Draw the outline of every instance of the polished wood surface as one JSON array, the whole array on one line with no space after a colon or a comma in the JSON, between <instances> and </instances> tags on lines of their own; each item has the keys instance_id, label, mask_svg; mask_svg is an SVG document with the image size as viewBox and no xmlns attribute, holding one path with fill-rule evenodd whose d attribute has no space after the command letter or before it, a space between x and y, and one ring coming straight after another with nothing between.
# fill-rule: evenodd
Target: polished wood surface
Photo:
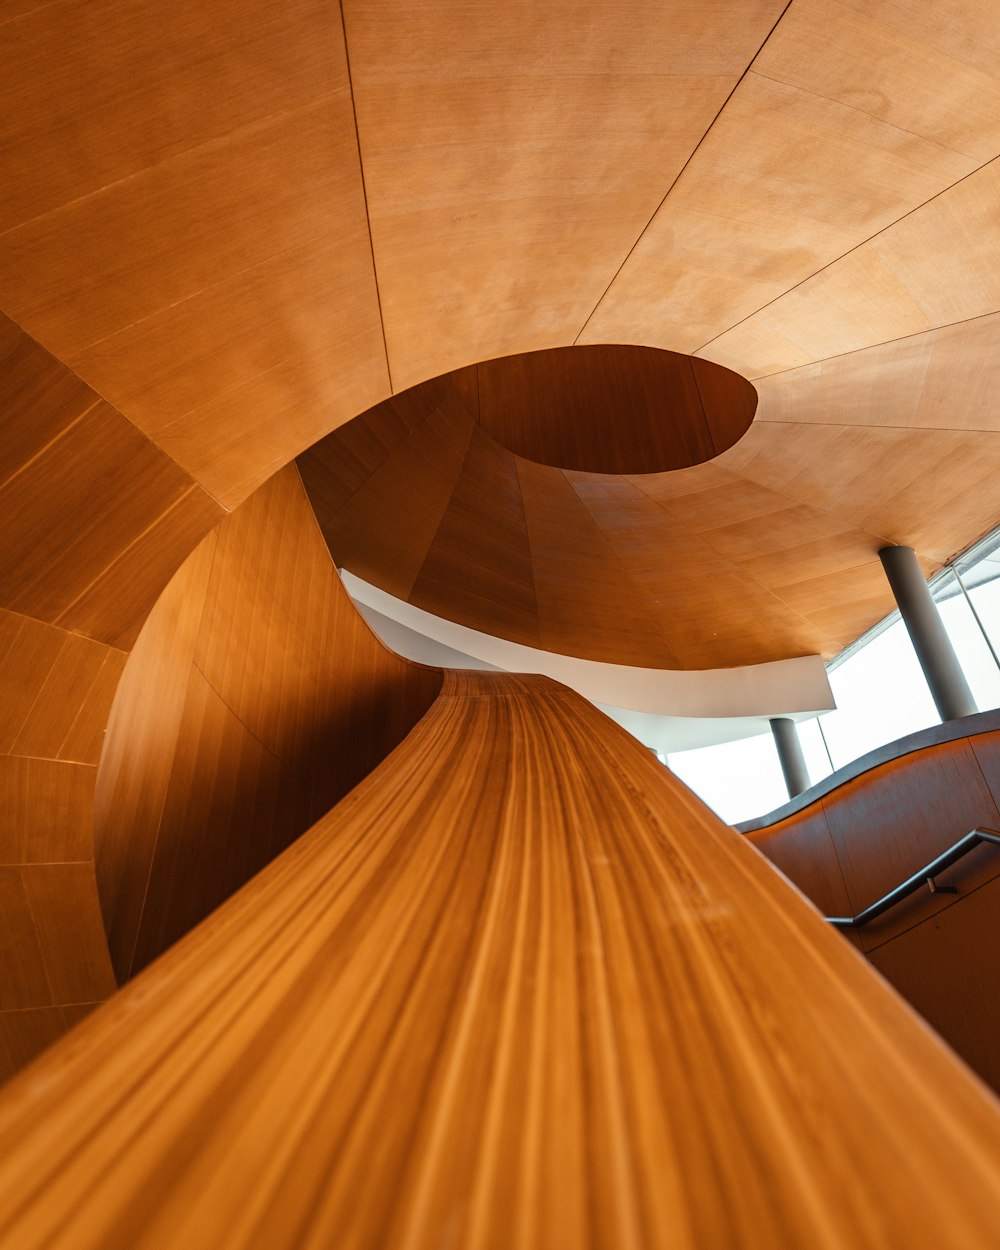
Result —
<instances>
[{"instance_id":1,"label":"polished wood surface","mask_svg":"<svg viewBox=\"0 0 1000 1250\"><path fill-rule=\"evenodd\" d=\"M1000 829L1000 730L977 723L991 717L969 717L959 722L971 736L934 741L894 757L873 760L863 772L824 791L793 813L747 834L749 839L827 915L855 915L894 888L978 825ZM993 959L982 954L995 946L999 928L992 905L1000 872L1000 856L993 847L980 847L940 876L938 886L954 888L957 893L920 891L850 936L883 974L995 1088L1000 1089L996 1042L1000 1020L995 1008Z\"/></svg>"},{"instance_id":2,"label":"polished wood surface","mask_svg":"<svg viewBox=\"0 0 1000 1250\"><path fill-rule=\"evenodd\" d=\"M438 673L404 661L387 652L353 610L331 563L295 470L291 466L265 485L200 545L164 591L127 663L108 725L94 808L94 840L98 882L115 974L123 982L199 921L323 814L390 751L423 713L440 686Z\"/></svg>"},{"instance_id":3,"label":"polished wood surface","mask_svg":"<svg viewBox=\"0 0 1000 1250\"><path fill-rule=\"evenodd\" d=\"M110 987L89 862L26 863L31 854L75 855L89 829L80 769L92 769L117 672L159 591L206 532L285 462L359 412L435 374L513 353L608 341L693 352L760 380L761 408L748 436L718 460L661 479L600 484L562 475L550 494L517 467L542 637L553 640L592 553L607 551L584 635L606 655L638 655L650 637L666 665L837 651L889 605L875 552L886 540L915 546L928 572L998 520L995 385L998 25L991 0L943 0L935 6L835 0L498 6L494 0L427 6L347 0L340 11L305 0L278 6L132 0L13 0L1 13L0 310L45 351L41 356L5 322L0 367L3 598L2 728L17 759L47 761L56 771L12 763L1 784L16 797L1 919L7 988L28 1006L1 1013L3 1055L18 1063ZM451 591L460 575L450 507L472 442L461 433L468 373L454 383L458 407L436 419L434 456L363 438L326 462L327 477L369 516L378 556L397 539L396 498L420 485L404 521L418 533L394 574L408 595L442 526L434 576ZM792 1139L760 1210L810 1187L797 1161L831 1132L851 1133L851 1111L813 1122L803 1154ZM939 1082L904 1039L866 1083L885 1099L905 1075L925 1098ZM906 1098L873 1116L889 1159L910 1143L915 1103ZM646 1157L642 1115L615 1137L598 1126L587 1140L627 1142L611 1156L618 1176ZM230 724L190 670L179 698L198 724ZM948 1186L954 1222L935 1244L973 1245L963 1176ZM865 1236L878 1245L897 1214L895 1175L866 1215ZM725 1122L729 1167L774 1160L779 1145L765 1134L741 1155ZM28 1115L48 1165L69 1137ZM262 743L232 726L226 760L246 761ZM481 537L493 560L516 527L505 503L502 525ZM843 1206L797 1240L833 1240ZM929 1184L899 1217L902 1227L942 1191ZM528 599L521 555L510 562L520 616ZM859 1158L867 1162L871 1116L856 1106ZM128 1143L138 1191L156 1170ZM94 1172L66 1176L99 1205ZM562 515L578 518L572 551L559 541ZM201 1209L187 1189L175 1201L193 1219ZM193 792L177 791L177 812L197 808ZM148 1204L136 1199L122 1223L141 1220ZM21 1126L3 1136L8 1149L28 1141ZM727 1101L713 1085L704 1105ZM384 449L394 468L374 471Z\"/></svg>"},{"instance_id":4,"label":"polished wood surface","mask_svg":"<svg viewBox=\"0 0 1000 1250\"><path fill-rule=\"evenodd\" d=\"M643 474L686 468L713 458L737 441L748 430L757 402L753 387L740 376L707 362L669 352L625 346L597 346L520 354L476 365L478 422L503 447L522 458L560 468L600 473Z\"/></svg>"},{"instance_id":5,"label":"polished wood surface","mask_svg":"<svg viewBox=\"0 0 1000 1250\"><path fill-rule=\"evenodd\" d=\"M999 1190L1000 1109L939 1042L740 838L721 824L639 745L577 696L543 678L449 673L435 706L385 764L262 874L0 1095L0 1245L111 1250L175 1246L516 1247L909 1246L992 1247Z\"/></svg>"}]
</instances>

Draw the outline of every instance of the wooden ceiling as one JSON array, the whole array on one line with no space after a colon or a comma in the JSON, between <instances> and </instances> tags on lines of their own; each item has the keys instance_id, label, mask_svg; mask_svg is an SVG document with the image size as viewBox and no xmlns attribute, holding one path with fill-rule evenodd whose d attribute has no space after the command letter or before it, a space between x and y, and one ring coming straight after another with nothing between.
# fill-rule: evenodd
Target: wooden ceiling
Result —
<instances>
[{"instance_id":1,"label":"wooden ceiling","mask_svg":"<svg viewBox=\"0 0 1000 1250\"><path fill-rule=\"evenodd\" d=\"M710 460L734 444L748 429L758 402L755 388L738 374L710 362L672 352L639 347L601 345L532 352L480 363L474 367L474 390L467 388L478 423L503 447L521 457L554 467L600 473L652 473L686 468Z\"/></svg>"},{"instance_id":2,"label":"wooden ceiling","mask_svg":"<svg viewBox=\"0 0 1000 1250\"><path fill-rule=\"evenodd\" d=\"M996 342L1000 332L1000 26L990 0L904 6L889 0L738 0L502 5L493 0L417 6L397 0L344 0L340 10L309 0L262 8L237 0L164 6L151 0L18 0L1 16L0 310L177 466L176 479L212 498L180 546L192 548L216 503L230 510L292 457L360 412L431 376L516 353L613 342L691 353L754 379L761 401L751 433L718 460L657 487L656 508L704 515L649 545L619 577L652 579L655 614L706 637L739 639L718 661L735 663L749 648L833 651L891 606L873 554L880 542L912 543L929 569L1000 520ZM705 558L706 544L739 567L746 592L703 597L689 568ZM171 519L142 488L115 501L118 529L156 536ZM89 502L108 497L98 455L79 459L77 489L96 568L110 539L91 533ZM23 532L58 533L60 493L55 477L24 515ZM26 595L44 582L48 545L23 567L23 542L11 562ZM106 613L97 589L68 626L86 634ZM633 485L614 513L626 527L649 493ZM437 434L457 477L468 451L443 427ZM372 542L387 542L386 522L374 521Z\"/></svg>"}]
</instances>

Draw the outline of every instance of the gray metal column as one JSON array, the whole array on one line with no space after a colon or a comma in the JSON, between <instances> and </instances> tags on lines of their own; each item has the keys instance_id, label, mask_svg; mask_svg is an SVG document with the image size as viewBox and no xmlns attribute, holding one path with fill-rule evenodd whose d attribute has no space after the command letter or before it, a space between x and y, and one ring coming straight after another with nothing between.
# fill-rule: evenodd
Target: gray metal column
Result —
<instances>
[{"instance_id":1,"label":"gray metal column","mask_svg":"<svg viewBox=\"0 0 1000 1250\"><path fill-rule=\"evenodd\" d=\"M769 720L788 794L791 799L809 788L811 782L794 721L786 716Z\"/></svg>"},{"instance_id":2,"label":"gray metal column","mask_svg":"<svg viewBox=\"0 0 1000 1250\"><path fill-rule=\"evenodd\" d=\"M921 668L942 720L946 721L975 713L978 709L912 548L904 546L891 546L880 549L879 555Z\"/></svg>"}]
</instances>

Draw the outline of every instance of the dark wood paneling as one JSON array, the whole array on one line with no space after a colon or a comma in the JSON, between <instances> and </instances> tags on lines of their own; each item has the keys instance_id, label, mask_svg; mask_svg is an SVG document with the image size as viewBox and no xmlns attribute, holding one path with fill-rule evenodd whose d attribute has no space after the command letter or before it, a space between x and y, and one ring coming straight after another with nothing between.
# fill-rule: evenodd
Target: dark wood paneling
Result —
<instances>
[{"instance_id":1,"label":"dark wood paneling","mask_svg":"<svg viewBox=\"0 0 1000 1250\"><path fill-rule=\"evenodd\" d=\"M71 1235L74 1250L165 1250L186 1243L287 1250L304 1245L602 1247L691 1245L704 1247L948 1245L993 1250L1000 1189L1000 1110L959 1062L780 878L637 744L578 697L544 679L448 673L441 696L402 747L309 833L0 1095L0 1235L25 1250Z\"/></svg>"},{"instance_id":2,"label":"dark wood paneling","mask_svg":"<svg viewBox=\"0 0 1000 1250\"><path fill-rule=\"evenodd\" d=\"M88 1015L98 1003L35 1008L0 1012L0 1081L24 1067L40 1053Z\"/></svg>"},{"instance_id":3,"label":"dark wood paneling","mask_svg":"<svg viewBox=\"0 0 1000 1250\"><path fill-rule=\"evenodd\" d=\"M818 804L805 816L784 821L749 836L748 840L797 886L825 916L850 916L859 910L849 895L825 813Z\"/></svg>"},{"instance_id":4,"label":"dark wood paneling","mask_svg":"<svg viewBox=\"0 0 1000 1250\"><path fill-rule=\"evenodd\" d=\"M524 353L478 364L478 407L480 424L503 447L525 459L560 468L610 474L645 474L681 469L707 461L730 446L748 430L757 402L753 385L729 370L675 353L639 347L605 345Z\"/></svg>"},{"instance_id":5,"label":"dark wood paneling","mask_svg":"<svg viewBox=\"0 0 1000 1250\"><path fill-rule=\"evenodd\" d=\"M96 768L90 765L0 755L0 865L91 861L93 852L92 831L92 813Z\"/></svg>"},{"instance_id":6,"label":"dark wood paneling","mask_svg":"<svg viewBox=\"0 0 1000 1250\"><path fill-rule=\"evenodd\" d=\"M874 965L986 1082L1000 1092L1000 962L997 958L1000 882L995 878L880 947L869 956Z\"/></svg>"},{"instance_id":7,"label":"dark wood paneling","mask_svg":"<svg viewBox=\"0 0 1000 1250\"><path fill-rule=\"evenodd\" d=\"M476 629L486 620L493 622L493 631L513 641L536 647L540 645L538 606L535 588L532 555L515 458L475 427L455 488L409 595L409 602L433 612L446 602L449 618Z\"/></svg>"},{"instance_id":8,"label":"dark wood paneling","mask_svg":"<svg viewBox=\"0 0 1000 1250\"><path fill-rule=\"evenodd\" d=\"M979 824L1000 828L1000 814L985 783L968 741L958 740L892 761L844 786L822 801L851 898L859 910L871 904ZM949 896L920 892L861 930L863 945L869 950L948 903ZM984 847L969 855L943 878L941 884L960 884L964 891L1000 872L1000 857Z\"/></svg>"},{"instance_id":9,"label":"dark wood paneling","mask_svg":"<svg viewBox=\"0 0 1000 1250\"><path fill-rule=\"evenodd\" d=\"M288 468L259 490L195 551L162 595L139 639L119 686L99 773L95 811L95 847L102 906L117 977L123 981L201 919L309 826L378 763L420 717L439 688L440 674L400 660L381 646L354 610L342 588L294 467Z\"/></svg>"}]
</instances>

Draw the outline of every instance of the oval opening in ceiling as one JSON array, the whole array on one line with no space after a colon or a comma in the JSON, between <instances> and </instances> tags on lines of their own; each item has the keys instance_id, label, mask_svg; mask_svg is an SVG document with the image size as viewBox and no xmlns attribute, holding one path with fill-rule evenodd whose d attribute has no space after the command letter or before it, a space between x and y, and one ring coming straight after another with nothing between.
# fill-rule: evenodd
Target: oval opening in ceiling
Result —
<instances>
[{"instance_id":1,"label":"oval opening in ceiling","mask_svg":"<svg viewBox=\"0 0 1000 1250\"><path fill-rule=\"evenodd\" d=\"M481 362L478 366L478 417L481 427L506 449L526 459L558 468L608 474L645 474L685 468L710 460L732 446L750 427L757 405L757 391L743 376L712 362L665 350L627 345L598 345L550 349Z\"/></svg>"}]
</instances>

